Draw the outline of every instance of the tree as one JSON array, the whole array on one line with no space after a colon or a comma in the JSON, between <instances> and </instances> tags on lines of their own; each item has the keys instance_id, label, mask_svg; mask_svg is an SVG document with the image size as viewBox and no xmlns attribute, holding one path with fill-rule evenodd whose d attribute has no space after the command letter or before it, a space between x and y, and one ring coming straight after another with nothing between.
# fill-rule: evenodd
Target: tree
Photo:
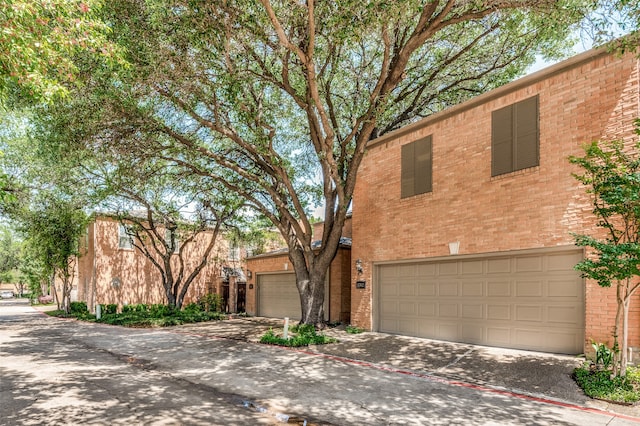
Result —
<instances>
[{"instance_id":1,"label":"tree","mask_svg":"<svg viewBox=\"0 0 640 426\"><path fill-rule=\"evenodd\" d=\"M80 252L79 247L79 242L86 229L87 217L82 208L71 200L49 194L38 197L29 208L14 209L12 219L18 223L19 230L23 233L30 252L34 254L53 280L58 277L62 284L62 294L55 293L58 308L69 312L72 281Z\"/></svg>"},{"instance_id":2,"label":"tree","mask_svg":"<svg viewBox=\"0 0 640 426\"><path fill-rule=\"evenodd\" d=\"M576 244L589 249L587 257L575 267L585 278L594 279L601 287L609 287L615 284L617 308L613 329L613 348L615 356L613 374L622 376L626 375L629 324L628 318L632 297L640 287L640 205L640 142L636 142L632 150L621 141L603 142L597 141L585 146L585 157L570 157L571 163L579 165L583 173L574 175L578 181L587 187L587 191L592 197L593 213L597 220L596 225L605 233L596 235L575 235ZM640 119L637 124L640 135Z\"/></svg>"},{"instance_id":3,"label":"tree","mask_svg":"<svg viewBox=\"0 0 640 426\"><path fill-rule=\"evenodd\" d=\"M50 282L50 276L47 267L37 253L32 250L30 245L25 242L23 242L21 249L20 264L19 269L20 275L19 282L24 282L29 290L31 301L41 295L48 294L48 290Z\"/></svg>"},{"instance_id":4,"label":"tree","mask_svg":"<svg viewBox=\"0 0 640 426\"><path fill-rule=\"evenodd\" d=\"M370 140L507 82L524 71L538 53L559 54L573 25L588 12L580 2L498 1L383 1L300 2L268 1L152 1L144 3L122 0L110 3L103 20L113 26L114 41L128 49L129 73L119 73L115 83L110 76L94 75L81 95L78 122L85 124L98 115L102 128L84 143L128 150L140 157L155 156L236 192L277 227L288 244L301 301L303 323L323 325L324 283L328 267L335 256L356 183L357 173ZM320 249L312 247L312 229L308 208L312 200L325 202L325 224Z\"/></svg>"},{"instance_id":5,"label":"tree","mask_svg":"<svg viewBox=\"0 0 640 426\"><path fill-rule=\"evenodd\" d=\"M18 268L20 260L20 247L18 242L9 228L5 226L0 228L0 283L4 282L7 283L12 282L14 278L14 273Z\"/></svg>"},{"instance_id":6,"label":"tree","mask_svg":"<svg viewBox=\"0 0 640 426\"><path fill-rule=\"evenodd\" d=\"M118 205L118 218L130 236L133 247L144 255L159 273L168 304L172 308L180 309L189 288L210 260L212 253L221 233L233 221L239 206L237 197L233 199L225 193L210 187L193 189L193 179L171 173L173 168L165 164L137 164L133 167L113 168L106 177L107 191L111 192L112 205ZM188 208L195 209L194 214L189 214Z\"/></svg>"},{"instance_id":7,"label":"tree","mask_svg":"<svg viewBox=\"0 0 640 426\"><path fill-rule=\"evenodd\" d=\"M110 28L98 19L98 13L102 5L102 0L9 0L0 2L0 105L8 98L18 102L22 99L51 100L68 92L68 85L74 82L80 70L74 60L75 56L91 54L108 62L119 60L119 53L115 45L106 39Z\"/></svg>"}]
</instances>

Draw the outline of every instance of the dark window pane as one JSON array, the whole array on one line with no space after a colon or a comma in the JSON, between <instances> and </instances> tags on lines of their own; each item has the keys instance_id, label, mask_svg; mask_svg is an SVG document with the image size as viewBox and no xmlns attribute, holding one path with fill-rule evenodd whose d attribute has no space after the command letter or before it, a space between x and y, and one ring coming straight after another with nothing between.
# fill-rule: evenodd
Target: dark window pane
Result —
<instances>
[{"instance_id":1,"label":"dark window pane","mask_svg":"<svg viewBox=\"0 0 640 426\"><path fill-rule=\"evenodd\" d=\"M492 112L492 176L503 174L539 165L538 100L538 95Z\"/></svg>"},{"instance_id":2,"label":"dark window pane","mask_svg":"<svg viewBox=\"0 0 640 426\"><path fill-rule=\"evenodd\" d=\"M514 169L517 170L539 165L538 138L538 96L524 100L516 105L515 114L516 118L515 123L516 123L515 132L516 136L515 143L515 165Z\"/></svg>"},{"instance_id":3,"label":"dark window pane","mask_svg":"<svg viewBox=\"0 0 640 426\"><path fill-rule=\"evenodd\" d=\"M432 146L431 135L425 138L415 142L415 184L414 189L416 195L433 191L432 190Z\"/></svg>"},{"instance_id":4,"label":"dark window pane","mask_svg":"<svg viewBox=\"0 0 640 426\"><path fill-rule=\"evenodd\" d=\"M492 112L492 176L495 176L513 171L513 105Z\"/></svg>"},{"instance_id":5,"label":"dark window pane","mask_svg":"<svg viewBox=\"0 0 640 426\"><path fill-rule=\"evenodd\" d=\"M409 197L414 195L415 165L414 161L415 155L415 145L412 143L401 146L401 198Z\"/></svg>"}]
</instances>

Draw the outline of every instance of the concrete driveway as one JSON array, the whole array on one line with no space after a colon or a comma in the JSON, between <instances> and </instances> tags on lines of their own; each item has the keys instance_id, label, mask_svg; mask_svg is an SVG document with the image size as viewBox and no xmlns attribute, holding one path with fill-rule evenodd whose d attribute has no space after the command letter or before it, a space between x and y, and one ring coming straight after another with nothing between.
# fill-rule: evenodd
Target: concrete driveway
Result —
<instances>
[{"instance_id":1,"label":"concrete driveway","mask_svg":"<svg viewBox=\"0 0 640 426\"><path fill-rule=\"evenodd\" d=\"M409 376L422 377L434 380L444 379L448 383L458 386L469 386L507 393L518 397L538 399L614 412L621 415L640 418L640 406L620 405L592 399L586 396L571 377L573 370L585 361L582 357L497 348L370 332L358 334L348 334L342 328L326 329L324 333L338 339L340 343L296 349L301 352L340 360L367 367ZM255 317L251 318L240 318L217 323L190 324L175 328L176 332L199 336L257 342L269 328L282 329L283 320Z\"/></svg>"},{"instance_id":2,"label":"concrete driveway","mask_svg":"<svg viewBox=\"0 0 640 426\"><path fill-rule=\"evenodd\" d=\"M640 423L635 407L613 413L607 405L587 400L568 377L576 362L576 358L503 350L370 333L349 335L339 330L327 331L341 339L341 343L298 350L290 350L253 343L268 327L279 327L282 322L255 318L176 327L159 330L128 329L46 317L27 306L0 304L0 425L55 424L265 424L297 423L346 425L437 424L540 424L619 425Z\"/></svg>"}]
</instances>

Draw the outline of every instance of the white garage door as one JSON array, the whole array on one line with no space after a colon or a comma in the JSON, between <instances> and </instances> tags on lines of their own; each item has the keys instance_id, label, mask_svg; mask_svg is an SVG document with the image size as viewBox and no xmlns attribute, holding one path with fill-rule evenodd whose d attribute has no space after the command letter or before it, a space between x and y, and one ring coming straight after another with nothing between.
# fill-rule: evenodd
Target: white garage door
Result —
<instances>
[{"instance_id":1,"label":"white garage door","mask_svg":"<svg viewBox=\"0 0 640 426\"><path fill-rule=\"evenodd\" d=\"M258 275L258 316L281 318L288 317L294 319L301 319L301 306L294 273L284 273L282 274L276 274Z\"/></svg>"},{"instance_id":2,"label":"white garage door","mask_svg":"<svg viewBox=\"0 0 640 426\"><path fill-rule=\"evenodd\" d=\"M512 256L492 256L443 261L382 265L378 266L377 322L379 331L391 333L494 346L573 354L582 352L584 339L584 287L582 278L572 267L582 259L582 251L571 250Z\"/></svg>"}]
</instances>

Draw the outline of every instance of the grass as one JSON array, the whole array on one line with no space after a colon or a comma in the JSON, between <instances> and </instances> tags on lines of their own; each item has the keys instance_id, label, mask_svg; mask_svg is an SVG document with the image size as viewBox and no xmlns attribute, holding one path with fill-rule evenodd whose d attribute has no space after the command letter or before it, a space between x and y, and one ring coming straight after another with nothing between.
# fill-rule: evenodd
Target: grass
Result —
<instances>
[{"instance_id":1,"label":"grass","mask_svg":"<svg viewBox=\"0 0 640 426\"><path fill-rule=\"evenodd\" d=\"M611 377L611 371L608 369L602 369L592 368L592 364L588 362L584 365L574 370L574 378L578 384L588 397L621 403L627 403L631 404L640 401L640 368L631 366L627 368L627 373L626 377Z\"/></svg>"},{"instance_id":2,"label":"grass","mask_svg":"<svg viewBox=\"0 0 640 426\"><path fill-rule=\"evenodd\" d=\"M291 334L286 340L283 336L276 335L273 329L269 329L260 339L260 343L290 347L299 347L303 346L333 343L337 342L337 339L320 334L317 334L314 325L302 324L293 326L289 330Z\"/></svg>"},{"instance_id":3,"label":"grass","mask_svg":"<svg viewBox=\"0 0 640 426\"><path fill-rule=\"evenodd\" d=\"M137 305L124 309L122 313L117 313L112 309L105 309L106 313L103 314L99 320L92 314L87 311L85 306L72 306L69 315L61 310L57 310L46 312L49 315L57 317L70 318L74 318L84 321L93 322L137 328L147 328L173 326L188 323L204 322L209 321L226 319L225 315L219 312L207 312L202 310L195 304L191 304L186 306L183 310L172 310L164 305Z\"/></svg>"}]
</instances>

